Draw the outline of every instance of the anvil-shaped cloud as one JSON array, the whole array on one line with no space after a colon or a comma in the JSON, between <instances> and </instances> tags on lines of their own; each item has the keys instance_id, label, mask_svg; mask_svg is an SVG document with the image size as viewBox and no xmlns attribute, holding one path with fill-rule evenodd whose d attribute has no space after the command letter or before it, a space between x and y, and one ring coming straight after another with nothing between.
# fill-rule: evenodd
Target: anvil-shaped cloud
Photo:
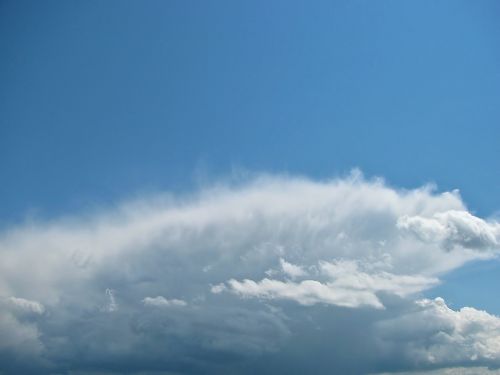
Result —
<instances>
[{"instance_id":1,"label":"anvil-shaped cloud","mask_svg":"<svg viewBox=\"0 0 500 375\"><path fill-rule=\"evenodd\" d=\"M500 366L500 318L468 307L453 312L442 299L425 300L421 293L439 283L442 275L470 261L495 257L500 243L500 224L470 215L457 192L435 193L431 187L408 190L393 189L380 180L365 180L357 171L346 178L322 181L286 176L259 176L245 183L216 185L188 197L161 196L130 202L103 212L11 227L0 234L0 363L4 373L256 373L304 373L313 365L316 373L363 373L463 366Z\"/></svg>"}]
</instances>

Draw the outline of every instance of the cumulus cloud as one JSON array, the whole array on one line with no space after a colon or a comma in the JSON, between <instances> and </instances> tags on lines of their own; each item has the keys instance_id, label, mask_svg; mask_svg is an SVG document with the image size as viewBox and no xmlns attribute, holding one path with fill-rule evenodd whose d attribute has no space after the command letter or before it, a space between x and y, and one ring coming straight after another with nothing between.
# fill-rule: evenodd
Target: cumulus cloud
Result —
<instances>
[{"instance_id":1,"label":"cumulus cloud","mask_svg":"<svg viewBox=\"0 0 500 375\"><path fill-rule=\"evenodd\" d=\"M432 217L412 216L404 216L399 218L397 224L399 228L404 229L412 233L421 240L427 242L440 242L445 248L450 249L458 245L466 248L479 249L485 249L498 248L500 243L500 224L496 223L488 223L481 219L472 215L468 211L448 210L450 211L435 213Z\"/></svg>"},{"instance_id":2,"label":"cumulus cloud","mask_svg":"<svg viewBox=\"0 0 500 375\"><path fill-rule=\"evenodd\" d=\"M414 310L390 320L379 322L377 326L380 337L389 341L393 345L397 345L402 355L418 364L439 366L452 364L459 365L466 363L481 365L487 363L496 366L500 366L500 318L483 311L468 307L464 307L457 311L450 309L442 298L431 299L424 299L416 301Z\"/></svg>"},{"instance_id":3,"label":"cumulus cloud","mask_svg":"<svg viewBox=\"0 0 500 375\"><path fill-rule=\"evenodd\" d=\"M162 296L158 296L156 297L147 297L142 300L145 305L158 307L179 306L185 306L188 304L184 301L179 299L166 299L166 298Z\"/></svg>"},{"instance_id":4,"label":"cumulus cloud","mask_svg":"<svg viewBox=\"0 0 500 375\"><path fill-rule=\"evenodd\" d=\"M356 173L346 178L323 181L263 175L245 183L213 186L189 197L160 196L131 202L101 212L13 226L0 232L0 295L2 306L0 329L10 337L0 349L0 363L11 373L31 373L16 366L34 356L41 359L33 373L66 373L92 368L104 373L131 371L189 373L237 373L308 372L303 366L321 360L325 367L317 368L317 373L362 373L389 368L399 370L414 369L414 363L406 353L396 367L387 363L404 348L420 348L419 335L397 336L399 319L417 320L426 315L430 325L444 321L443 316L464 317L464 311L440 313L436 301L414 304L423 291L439 283L442 275L471 261L494 257L498 248L498 223L470 215L457 192L437 193L428 187L402 191L387 186L382 180L366 180ZM495 365L499 349L485 330L496 330L493 320L484 317L464 326L448 322L448 345L435 341L432 353L416 350L423 362L446 368L460 359L445 360L444 352L453 348L466 353L459 364ZM423 328L422 333L429 341L443 337ZM362 353L355 361L349 355L362 347ZM296 353L308 353L300 362ZM483 327L473 334L471 326ZM8 354L15 351L18 363Z\"/></svg>"},{"instance_id":5,"label":"cumulus cloud","mask_svg":"<svg viewBox=\"0 0 500 375\"><path fill-rule=\"evenodd\" d=\"M438 279L419 275L397 275L383 271L374 271L372 267L367 271L360 270L359 262L338 260L333 262L322 261L319 265L322 274L326 275L330 281L325 283L315 280L304 280L299 283L288 281L282 281L265 278L258 282L247 279L240 281L232 279L227 282L227 286L220 284L212 288L212 292L217 293L227 290L244 297L255 297L267 299L286 299L293 300L303 305L312 305L318 303L322 303L348 307L370 306L376 308L383 308L384 306L377 296L377 292L391 293L403 297L426 289L438 283ZM298 270L303 270L296 266Z\"/></svg>"}]
</instances>

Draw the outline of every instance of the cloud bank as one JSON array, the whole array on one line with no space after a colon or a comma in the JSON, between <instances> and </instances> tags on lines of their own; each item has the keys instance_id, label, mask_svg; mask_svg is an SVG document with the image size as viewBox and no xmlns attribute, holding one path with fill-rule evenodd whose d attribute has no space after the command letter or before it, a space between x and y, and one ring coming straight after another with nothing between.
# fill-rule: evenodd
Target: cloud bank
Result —
<instances>
[{"instance_id":1,"label":"cloud bank","mask_svg":"<svg viewBox=\"0 0 500 375\"><path fill-rule=\"evenodd\" d=\"M314 365L316 373L359 374L474 366L493 367L500 365L499 318L470 307L452 311L442 299L426 300L421 293L441 282L441 276L471 261L496 257L500 242L500 224L471 215L457 192L435 193L430 187L408 190L391 188L381 180L366 180L357 172L346 178L322 181L286 176L261 176L241 184L216 185L189 197L160 196L136 201L97 213L26 224L5 229L0 235L0 366L5 374L100 373L304 373Z\"/></svg>"}]
</instances>

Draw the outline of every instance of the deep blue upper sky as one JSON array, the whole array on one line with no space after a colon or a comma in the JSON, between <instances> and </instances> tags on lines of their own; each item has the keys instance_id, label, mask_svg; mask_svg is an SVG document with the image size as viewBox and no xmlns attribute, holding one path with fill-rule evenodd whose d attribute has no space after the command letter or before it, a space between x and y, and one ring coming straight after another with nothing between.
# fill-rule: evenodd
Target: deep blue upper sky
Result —
<instances>
[{"instance_id":1,"label":"deep blue upper sky","mask_svg":"<svg viewBox=\"0 0 500 375\"><path fill-rule=\"evenodd\" d=\"M20 220L30 213L46 216L121 200L145 191L189 189L200 169L212 176L228 174L232 167L305 174L314 177L330 177L359 166L368 176L380 175L396 186L411 187L435 181L440 190L459 188L472 211L487 216L500 209L500 146L500 4L495 1L425 1L421 2L325 1L222 1L210 2L160 1L117 1L3 1L0 5L0 208L0 222Z\"/></svg>"}]
</instances>

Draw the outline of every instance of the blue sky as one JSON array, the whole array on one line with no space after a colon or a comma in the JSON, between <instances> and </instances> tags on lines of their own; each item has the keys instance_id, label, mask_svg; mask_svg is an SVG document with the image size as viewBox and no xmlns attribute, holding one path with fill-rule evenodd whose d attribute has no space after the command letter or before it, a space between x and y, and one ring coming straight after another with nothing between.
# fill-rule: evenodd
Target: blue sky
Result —
<instances>
[{"instance_id":1,"label":"blue sky","mask_svg":"<svg viewBox=\"0 0 500 375\"><path fill-rule=\"evenodd\" d=\"M359 167L368 175L380 175L396 186L412 187L434 181L442 191L458 187L472 210L487 216L500 208L498 132L500 83L498 41L500 37L499 6L495 1L364 2L360 1L307 2L208 2L187 4L181 1L139 3L135 2L6 2L2 2L0 43L5 56L1 60L1 200L3 219L20 218L27 210L38 209L46 216L91 203L113 201L146 189L183 189L192 184L194 171L204 167L214 174L224 174L234 166L257 170L297 173L326 178Z\"/></svg>"},{"instance_id":2,"label":"blue sky","mask_svg":"<svg viewBox=\"0 0 500 375\"><path fill-rule=\"evenodd\" d=\"M496 1L382 1L193 1L1 1L0 6L0 206L0 229L21 228L29 219L41 222L113 208L125 202L168 192L180 195L197 191L207 184L225 179L236 171L305 177L317 181L348 175L353 168L360 168L369 181L374 176L385 178L388 188L415 189L427 183L436 183L438 193L458 189L468 212L484 219L498 217L500 208L500 22L500 4ZM422 293L429 297L443 297L453 309L468 305L500 315L500 304L494 296L500 279L497 261L476 261L439 275L443 283Z\"/></svg>"}]
</instances>

